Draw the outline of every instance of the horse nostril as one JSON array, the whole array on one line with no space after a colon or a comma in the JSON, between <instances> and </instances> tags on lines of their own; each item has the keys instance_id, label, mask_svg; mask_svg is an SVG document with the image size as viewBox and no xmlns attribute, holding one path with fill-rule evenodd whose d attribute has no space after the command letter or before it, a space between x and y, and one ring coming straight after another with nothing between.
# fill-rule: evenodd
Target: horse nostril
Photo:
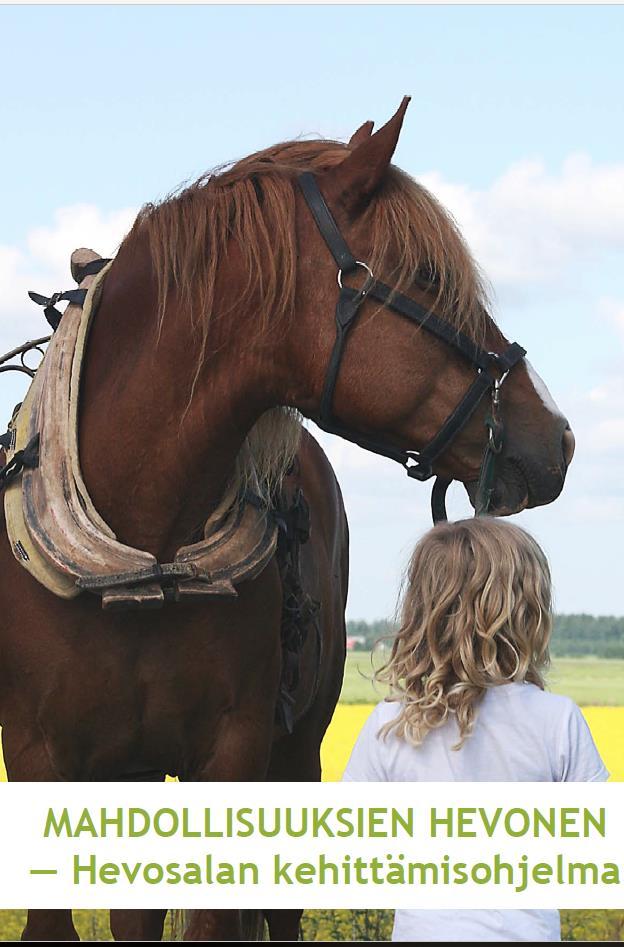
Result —
<instances>
[{"instance_id":1,"label":"horse nostril","mask_svg":"<svg viewBox=\"0 0 624 947\"><path fill-rule=\"evenodd\" d=\"M574 455L575 447L575 438L572 431L568 426L563 433L562 444L563 455L566 467L569 467Z\"/></svg>"}]
</instances>

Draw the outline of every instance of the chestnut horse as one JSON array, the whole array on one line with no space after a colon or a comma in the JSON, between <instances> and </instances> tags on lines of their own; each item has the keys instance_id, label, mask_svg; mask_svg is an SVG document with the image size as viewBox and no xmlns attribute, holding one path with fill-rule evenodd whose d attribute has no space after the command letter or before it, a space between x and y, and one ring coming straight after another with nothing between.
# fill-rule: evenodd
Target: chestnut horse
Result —
<instances>
[{"instance_id":1,"label":"chestnut horse","mask_svg":"<svg viewBox=\"0 0 624 947\"><path fill-rule=\"evenodd\" d=\"M0 632L0 713L7 770L11 780L161 780L167 772L188 780L315 780L320 777L319 746L339 695L344 659L344 610L347 588L347 529L339 489L327 460L311 435L301 433L293 413L316 419L335 335L336 267L297 184L298 174L311 170L351 251L392 287L408 295L491 352L503 352L509 345L489 315L477 270L452 220L429 193L391 163L407 104L406 99L394 117L374 135L369 121L345 144L325 140L284 142L207 176L159 204L144 207L113 261L88 342L81 394L79 442L83 475L96 508L121 541L169 561L178 547L191 539L253 452L269 492L278 490L295 452L294 470L285 481L302 486L311 509L311 541L301 548L304 590L320 603L322 657L316 689L311 694L318 656L313 634L305 640L292 735L275 726L275 709L280 681L282 588L276 562L240 588L238 598L201 604L166 604L161 611L109 613L88 593L64 602L37 584L15 560L5 538L0 545L2 625ZM475 368L457 349L367 298L346 344L331 408L342 424L405 449L428 444L475 378ZM524 359L510 373L503 390L504 444L496 463L490 510L497 515L552 502L562 489L574 442L567 424ZM434 463L435 473L463 481L473 496L486 439L484 402ZM240 911L192 911L187 939L234 939L242 937ZM159 939L165 911L113 911L110 924L117 939ZM71 911L32 911L23 936L32 939L75 939ZM266 912L272 939L296 940L300 912Z\"/></svg>"}]
</instances>

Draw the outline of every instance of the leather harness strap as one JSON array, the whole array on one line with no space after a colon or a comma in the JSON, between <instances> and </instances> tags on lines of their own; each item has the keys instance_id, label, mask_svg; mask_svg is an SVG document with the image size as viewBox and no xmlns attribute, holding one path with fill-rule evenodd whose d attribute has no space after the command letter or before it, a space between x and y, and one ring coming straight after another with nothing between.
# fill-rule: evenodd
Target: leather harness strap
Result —
<instances>
[{"instance_id":1,"label":"leather harness strap","mask_svg":"<svg viewBox=\"0 0 624 947\"><path fill-rule=\"evenodd\" d=\"M74 305L83 306L88 290L79 288L63 292L58 292L49 297L29 290L28 295L33 302L44 307L44 316L55 331L62 319L62 313L55 308L57 303L64 301ZM78 283L90 275L97 275L110 262L110 258L99 258L75 267L73 275Z\"/></svg>"},{"instance_id":2,"label":"leather harness strap","mask_svg":"<svg viewBox=\"0 0 624 947\"><path fill-rule=\"evenodd\" d=\"M423 481L433 477L433 464L467 423L487 393L492 395L492 414L486 421L488 436L477 490L476 515L487 514L494 480L494 459L502 448L503 425L498 415L500 388L509 371L523 358L527 351L515 342L502 353L488 352L451 324L404 294L395 291L375 278L368 266L354 257L345 241L312 173L305 172L299 175L298 182L307 204L321 234L338 267L339 296L336 308L336 334L326 373L317 423L322 429L347 439L371 451L401 463L410 477ZM387 308L419 325L458 351L477 368L478 374L469 389L432 439L421 450L404 450L384 440L353 430L336 419L333 412L334 392L347 338L363 303L370 296ZM438 477L432 496L432 513L435 522L446 518L444 499L450 480ZM353 272L362 267L368 275L362 287L358 290L342 284L342 276Z\"/></svg>"}]
</instances>

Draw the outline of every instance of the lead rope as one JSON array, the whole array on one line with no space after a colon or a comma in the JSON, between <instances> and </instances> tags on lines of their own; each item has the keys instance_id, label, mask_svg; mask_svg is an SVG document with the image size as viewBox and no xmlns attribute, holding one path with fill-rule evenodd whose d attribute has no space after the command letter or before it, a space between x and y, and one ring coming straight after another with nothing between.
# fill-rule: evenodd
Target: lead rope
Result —
<instances>
[{"instance_id":1,"label":"lead rope","mask_svg":"<svg viewBox=\"0 0 624 947\"><path fill-rule=\"evenodd\" d=\"M488 431L488 442L482 458L475 500L475 518L488 515L494 485L496 457L501 453L503 447L504 433L504 427L500 414L500 390L508 372L504 372L500 379L496 379L492 392L491 413L486 417L485 424ZM453 481L449 478L437 476L435 480L431 495L431 510L434 523L446 522L448 518L445 501L448 488Z\"/></svg>"}]
</instances>

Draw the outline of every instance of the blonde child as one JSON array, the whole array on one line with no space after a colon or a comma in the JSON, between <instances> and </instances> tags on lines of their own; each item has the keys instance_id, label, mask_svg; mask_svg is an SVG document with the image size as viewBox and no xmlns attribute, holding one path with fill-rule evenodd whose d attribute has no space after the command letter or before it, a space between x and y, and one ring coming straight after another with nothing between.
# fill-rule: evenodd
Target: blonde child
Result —
<instances>
[{"instance_id":1,"label":"blonde child","mask_svg":"<svg viewBox=\"0 0 624 947\"><path fill-rule=\"evenodd\" d=\"M548 646L552 628L550 571L544 553L526 530L497 519L484 517L435 526L418 542L409 564L402 597L400 624L388 662L376 673L376 679L390 686L390 696L375 708L360 733L342 779L354 781L600 781L609 778L581 712L571 699L546 692L542 673L549 663ZM560 941L559 911L556 910L396 910L392 940L404 941Z\"/></svg>"}]
</instances>

